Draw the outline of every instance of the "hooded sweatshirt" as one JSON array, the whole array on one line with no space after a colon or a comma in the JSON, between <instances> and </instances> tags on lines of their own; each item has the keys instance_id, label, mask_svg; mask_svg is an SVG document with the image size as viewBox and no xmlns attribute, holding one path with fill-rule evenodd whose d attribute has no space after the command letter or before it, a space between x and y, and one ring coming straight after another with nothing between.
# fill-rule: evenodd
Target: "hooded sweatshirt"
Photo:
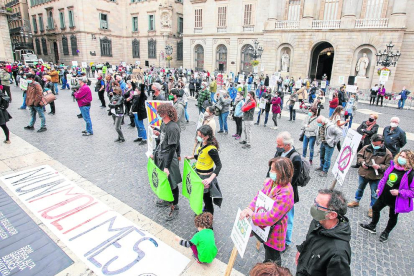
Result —
<instances>
[{"instance_id":1,"label":"hooded sweatshirt","mask_svg":"<svg viewBox=\"0 0 414 276\"><path fill-rule=\"evenodd\" d=\"M338 276L351 276L350 266L351 260L351 249L350 245L351 233L351 229L347 218L344 216L344 221L340 221L337 226L332 229L324 229L319 222L315 220L311 222L306 239L302 244L297 246L297 248L300 253L297 268L297 276L329 276L333 275Z\"/></svg>"}]
</instances>

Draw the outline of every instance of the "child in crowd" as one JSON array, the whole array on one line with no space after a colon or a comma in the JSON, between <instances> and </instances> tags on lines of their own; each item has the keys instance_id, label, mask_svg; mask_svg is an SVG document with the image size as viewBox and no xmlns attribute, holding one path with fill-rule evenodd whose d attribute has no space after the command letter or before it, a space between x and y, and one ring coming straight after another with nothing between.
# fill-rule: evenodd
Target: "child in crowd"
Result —
<instances>
[{"instance_id":1,"label":"child in crowd","mask_svg":"<svg viewBox=\"0 0 414 276\"><path fill-rule=\"evenodd\" d=\"M191 247L194 256L198 263L211 263L217 255L217 248L215 244L214 233L212 229L213 220L213 216L210 212L205 212L195 217L194 221L195 225L198 229L198 231L193 237L190 241L185 240L181 240L177 235L174 239L181 245L185 247Z\"/></svg>"}]
</instances>

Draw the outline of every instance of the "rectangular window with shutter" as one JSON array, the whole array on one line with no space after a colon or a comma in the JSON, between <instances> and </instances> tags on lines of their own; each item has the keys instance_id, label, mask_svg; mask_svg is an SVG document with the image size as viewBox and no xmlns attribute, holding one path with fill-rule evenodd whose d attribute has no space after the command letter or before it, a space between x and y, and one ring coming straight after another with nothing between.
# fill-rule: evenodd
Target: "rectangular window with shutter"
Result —
<instances>
[{"instance_id":1,"label":"rectangular window with shutter","mask_svg":"<svg viewBox=\"0 0 414 276\"><path fill-rule=\"evenodd\" d=\"M323 19L326 20L337 20L338 18L338 14L339 0L325 0L324 9Z\"/></svg>"},{"instance_id":2,"label":"rectangular window with shutter","mask_svg":"<svg viewBox=\"0 0 414 276\"><path fill-rule=\"evenodd\" d=\"M149 15L149 19L148 28L149 31L154 31L155 29L155 19L154 15Z\"/></svg>"},{"instance_id":3,"label":"rectangular window with shutter","mask_svg":"<svg viewBox=\"0 0 414 276\"><path fill-rule=\"evenodd\" d=\"M138 30L138 17L132 17L132 30L133 32L137 32Z\"/></svg>"},{"instance_id":4,"label":"rectangular window with shutter","mask_svg":"<svg viewBox=\"0 0 414 276\"><path fill-rule=\"evenodd\" d=\"M246 4L244 7L244 25L246 26L253 25L252 22L252 10L253 4Z\"/></svg>"},{"instance_id":5,"label":"rectangular window with shutter","mask_svg":"<svg viewBox=\"0 0 414 276\"><path fill-rule=\"evenodd\" d=\"M301 1L299 0L289 0L289 4L288 9L287 20L292 21L299 21L300 19L300 15Z\"/></svg>"},{"instance_id":6,"label":"rectangular window with shutter","mask_svg":"<svg viewBox=\"0 0 414 276\"><path fill-rule=\"evenodd\" d=\"M226 27L227 8L228 7L218 7L218 25L216 26L221 27Z\"/></svg>"},{"instance_id":7,"label":"rectangular window with shutter","mask_svg":"<svg viewBox=\"0 0 414 276\"><path fill-rule=\"evenodd\" d=\"M202 28L202 9L196 9L195 12L195 28Z\"/></svg>"},{"instance_id":8,"label":"rectangular window with shutter","mask_svg":"<svg viewBox=\"0 0 414 276\"><path fill-rule=\"evenodd\" d=\"M178 31L179 33L183 33L183 17L178 17Z\"/></svg>"},{"instance_id":9,"label":"rectangular window with shutter","mask_svg":"<svg viewBox=\"0 0 414 276\"><path fill-rule=\"evenodd\" d=\"M107 29L109 28L108 23L108 15L106 14L101 13L99 14L100 22L100 28L103 29Z\"/></svg>"},{"instance_id":10,"label":"rectangular window with shutter","mask_svg":"<svg viewBox=\"0 0 414 276\"><path fill-rule=\"evenodd\" d=\"M34 33L37 33L38 31L37 26L37 22L35 17L32 18L33 22L33 27Z\"/></svg>"},{"instance_id":11,"label":"rectangular window with shutter","mask_svg":"<svg viewBox=\"0 0 414 276\"><path fill-rule=\"evenodd\" d=\"M60 25L61 29L64 29L65 27L65 20L63 11L59 12Z\"/></svg>"},{"instance_id":12,"label":"rectangular window with shutter","mask_svg":"<svg viewBox=\"0 0 414 276\"><path fill-rule=\"evenodd\" d=\"M74 17L73 10L69 10L68 14L69 20L69 27L71 28L75 26L74 23Z\"/></svg>"},{"instance_id":13,"label":"rectangular window with shutter","mask_svg":"<svg viewBox=\"0 0 414 276\"><path fill-rule=\"evenodd\" d=\"M363 10L364 8L366 9L362 11L363 16L361 17L368 19L375 19L382 18L385 14L386 11L385 12L384 8L386 9L386 6L384 7L384 1L386 0L365 0L365 6L363 6Z\"/></svg>"}]
</instances>

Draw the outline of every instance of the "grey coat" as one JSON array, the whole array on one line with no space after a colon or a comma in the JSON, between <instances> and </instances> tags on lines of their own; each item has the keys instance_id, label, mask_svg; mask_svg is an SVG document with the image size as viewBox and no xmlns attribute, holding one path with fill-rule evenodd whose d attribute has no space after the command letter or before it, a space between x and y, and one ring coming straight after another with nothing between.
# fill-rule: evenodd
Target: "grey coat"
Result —
<instances>
[{"instance_id":1,"label":"grey coat","mask_svg":"<svg viewBox=\"0 0 414 276\"><path fill-rule=\"evenodd\" d=\"M309 116L307 116L304 120L302 130L303 130L304 128L306 137L310 137L317 136L318 132L317 118L316 116L312 118ZM310 126L307 126L308 125Z\"/></svg>"},{"instance_id":2,"label":"grey coat","mask_svg":"<svg viewBox=\"0 0 414 276\"><path fill-rule=\"evenodd\" d=\"M218 102L222 107L221 111L219 112L223 114L224 113L229 112L230 105L231 103L231 99L229 97L225 98L224 99L221 95L218 101Z\"/></svg>"}]
</instances>

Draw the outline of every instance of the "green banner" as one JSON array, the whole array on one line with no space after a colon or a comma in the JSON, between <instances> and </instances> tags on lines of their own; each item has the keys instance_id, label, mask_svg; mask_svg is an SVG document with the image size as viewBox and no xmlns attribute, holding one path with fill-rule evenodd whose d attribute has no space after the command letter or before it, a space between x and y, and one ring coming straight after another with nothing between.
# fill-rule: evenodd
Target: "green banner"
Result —
<instances>
[{"instance_id":1,"label":"green banner","mask_svg":"<svg viewBox=\"0 0 414 276\"><path fill-rule=\"evenodd\" d=\"M194 170L188 160L184 158L183 180L182 184L183 186L182 191L183 189L183 195L189 199L190 206L193 211L198 215L202 213L203 209L203 200L204 186L201 179L198 175Z\"/></svg>"},{"instance_id":2,"label":"green banner","mask_svg":"<svg viewBox=\"0 0 414 276\"><path fill-rule=\"evenodd\" d=\"M147 168L150 185L155 194L161 199L167 201L171 202L174 200L171 189L168 179L167 174L163 171L160 170L155 164L153 159L149 158L148 161Z\"/></svg>"}]
</instances>

